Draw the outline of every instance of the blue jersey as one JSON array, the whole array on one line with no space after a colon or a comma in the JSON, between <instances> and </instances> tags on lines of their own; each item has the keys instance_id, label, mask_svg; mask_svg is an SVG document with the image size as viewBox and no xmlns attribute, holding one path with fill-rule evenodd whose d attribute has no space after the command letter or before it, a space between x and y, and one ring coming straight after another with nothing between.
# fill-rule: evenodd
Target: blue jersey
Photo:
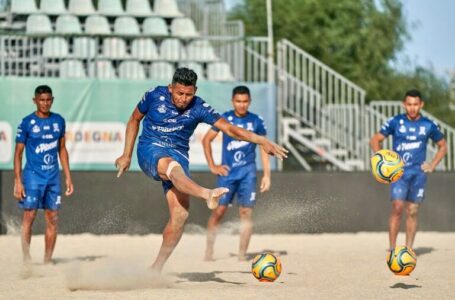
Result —
<instances>
[{"instance_id":1,"label":"blue jersey","mask_svg":"<svg viewBox=\"0 0 455 300\"><path fill-rule=\"evenodd\" d=\"M142 99L137 106L138 110L144 115L142 132L138 143L143 144L154 145L165 148L171 148L183 154L187 157L189 148L189 140L198 124L202 122L212 125L221 117L213 108L196 95L186 109L182 110L178 110L172 102L171 95L167 87L163 86L159 86L146 92Z\"/></svg>"},{"instance_id":2,"label":"blue jersey","mask_svg":"<svg viewBox=\"0 0 455 300\"><path fill-rule=\"evenodd\" d=\"M49 117L45 118L40 118L34 112L24 118L17 129L16 143L20 143L25 144L26 163L23 174L25 181L29 181L32 177L34 182L45 184L59 182L59 174L58 155L60 147L60 140L65 134L65 120L58 114L54 113L50 113Z\"/></svg>"},{"instance_id":3,"label":"blue jersey","mask_svg":"<svg viewBox=\"0 0 455 300\"><path fill-rule=\"evenodd\" d=\"M425 162L426 156L426 151L428 140L430 139L436 142L440 141L443 137L443 135L436 123L429 119L423 116L416 120L412 121L407 118L406 114L401 114L389 119L381 128L380 133L385 136L392 135L393 139L393 150L397 152L402 158L405 164L405 169L420 169L420 166Z\"/></svg>"},{"instance_id":4,"label":"blue jersey","mask_svg":"<svg viewBox=\"0 0 455 300\"><path fill-rule=\"evenodd\" d=\"M227 165L230 169L228 177L232 179L236 179L243 178L245 174L254 173L256 172L256 166L255 162L256 156L256 144L245 141L236 140L225 134L223 135L222 156L222 164ZM227 121L236 126L250 131L260 135L266 135L266 128L263 119L254 113L248 112L246 116L240 117L235 115L234 111L228 111L222 115ZM213 126L213 130L218 131L218 129Z\"/></svg>"}]
</instances>

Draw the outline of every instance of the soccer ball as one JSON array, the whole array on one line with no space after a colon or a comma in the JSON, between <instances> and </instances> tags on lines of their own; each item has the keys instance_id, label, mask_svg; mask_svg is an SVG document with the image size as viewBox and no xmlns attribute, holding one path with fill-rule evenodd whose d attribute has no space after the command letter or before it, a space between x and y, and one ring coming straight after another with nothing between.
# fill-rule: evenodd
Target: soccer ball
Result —
<instances>
[{"instance_id":1,"label":"soccer ball","mask_svg":"<svg viewBox=\"0 0 455 300\"><path fill-rule=\"evenodd\" d=\"M270 253L263 253L258 255L253 259L252 266L252 273L259 281L264 282L273 282L278 278L281 273L282 268L281 263L279 258Z\"/></svg>"},{"instance_id":2,"label":"soccer ball","mask_svg":"<svg viewBox=\"0 0 455 300\"><path fill-rule=\"evenodd\" d=\"M371 167L372 173L376 180L382 183L388 184L397 181L403 175L404 171L404 164L398 153L391 150L383 149L377 152L372 156L371 161Z\"/></svg>"},{"instance_id":3,"label":"soccer ball","mask_svg":"<svg viewBox=\"0 0 455 300\"><path fill-rule=\"evenodd\" d=\"M387 256L387 264L389 268L394 274L399 275L409 275L414 269L416 265L416 255L412 249L405 246L398 246L389 252Z\"/></svg>"}]
</instances>

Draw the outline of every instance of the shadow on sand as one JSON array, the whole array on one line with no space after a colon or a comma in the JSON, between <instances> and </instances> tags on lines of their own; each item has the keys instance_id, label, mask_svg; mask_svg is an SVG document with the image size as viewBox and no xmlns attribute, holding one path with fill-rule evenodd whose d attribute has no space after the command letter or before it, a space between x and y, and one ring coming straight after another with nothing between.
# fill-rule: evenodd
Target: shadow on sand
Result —
<instances>
[{"instance_id":1,"label":"shadow on sand","mask_svg":"<svg viewBox=\"0 0 455 300\"><path fill-rule=\"evenodd\" d=\"M54 258L53 260L53 264L59 264L68 263L76 261L94 261L101 258L106 257L106 255L99 255L97 256L81 256L70 258Z\"/></svg>"},{"instance_id":2,"label":"shadow on sand","mask_svg":"<svg viewBox=\"0 0 455 300\"><path fill-rule=\"evenodd\" d=\"M422 288L422 286L410 284L401 283L397 283L392 286L389 287L394 289L398 288L403 289Z\"/></svg>"},{"instance_id":3,"label":"shadow on sand","mask_svg":"<svg viewBox=\"0 0 455 300\"><path fill-rule=\"evenodd\" d=\"M246 283L239 282L227 281L217 277L217 274L228 273L250 273L248 272L243 272L241 271L237 272L233 272L211 271L213 272L205 273L199 272L181 273L177 274L177 273L172 274L179 278L189 280L187 281L196 282L212 282L227 283L237 285L242 285ZM178 281L176 283L186 282L184 281Z\"/></svg>"},{"instance_id":4,"label":"shadow on sand","mask_svg":"<svg viewBox=\"0 0 455 300\"><path fill-rule=\"evenodd\" d=\"M417 247L419 248L415 248L414 251L417 256L420 256L431 253L432 252L437 250L431 247Z\"/></svg>"},{"instance_id":5,"label":"shadow on sand","mask_svg":"<svg viewBox=\"0 0 455 300\"><path fill-rule=\"evenodd\" d=\"M288 252L283 250L277 250L265 249L263 250L258 252L248 253L246 255L246 260L251 260L257 255L264 253L271 253L279 257L287 255ZM231 258L232 257L235 257L239 255L232 253L230 253Z\"/></svg>"}]
</instances>

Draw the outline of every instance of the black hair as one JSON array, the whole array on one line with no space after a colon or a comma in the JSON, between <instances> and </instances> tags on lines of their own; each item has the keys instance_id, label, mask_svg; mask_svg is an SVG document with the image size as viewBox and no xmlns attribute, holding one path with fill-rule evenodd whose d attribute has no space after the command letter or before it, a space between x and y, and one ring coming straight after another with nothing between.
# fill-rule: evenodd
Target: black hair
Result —
<instances>
[{"instance_id":1,"label":"black hair","mask_svg":"<svg viewBox=\"0 0 455 300\"><path fill-rule=\"evenodd\" d=\"M422 96L420 92L416 89L411 89L406 92L403 100L405 100L407 96L408 97L418 97L422 102L423 100Z\"/></svg>"},{"instance_id":2,"label":"black hair","mask_svg":"<svg viewBox=\"0 0 455 300\"><path fill-rule=\"evenodd\" d=\"M185 67L180 67L182 68L177 68L173 76L172 81L173 86L177 83L181 84L185 86L196 86L196 83L198 78L196 73L192 70Z\"/></svg>"},{"instance_id":3,"label":"black hair","mask_svg":"<svg viewBox=\"0 0 455 300\"><path fill-rule=\"evenodd\" d=\"M240 85L242 86L238 86L233 89L232 93L232 97L233 97L237 94L247 94L250 98L250 91L248 87L246 86Z\"/></svg>"},{"instance_id":4,"label":"black hair","mask_svg":"<svg viewBox=\"0 0 455 300\"><path fill-rule=\"evenodd\" d=\"M35 96L38 96L36 95L47 93L52 95L52 89L47 85L40 85L36 87L35 92Z\"/></svg>"}]
</instances>

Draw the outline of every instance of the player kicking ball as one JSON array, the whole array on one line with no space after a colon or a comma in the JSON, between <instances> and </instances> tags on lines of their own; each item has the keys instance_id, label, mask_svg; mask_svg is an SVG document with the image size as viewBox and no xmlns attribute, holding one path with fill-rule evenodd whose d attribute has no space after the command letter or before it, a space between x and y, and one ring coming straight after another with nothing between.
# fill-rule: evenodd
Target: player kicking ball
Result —
<instances>
[{"instance_id":1,"label":"player kicking ball","mask_svg":"<svg viewBox=\"0 0 455 300\"><path fill-rule=\"evenodd\" d=\"M218 175L217 187L227 187L230 191L221 197L220 204L212 213L208 221L207 230L207 243L205 256L204 260L209 261L213 260L213 251L217 230L222 219L227 211L229 204L231 204L236 196L236 201L239 206L240 224L240 237L239 252L238 256L239 260L246 260L246 253L253 230L252 217L252 211L256 201L256 145L248 142L238 141L228 135L223 135L222 156L222 165L215 165L212 153L211 144L218 134L219 130L215 126L206 133L203 139L204 152L211 172ZM222 116L234 125L248 130L262 136L266 136L266 128L262 118L255 114L248 111L251 101L250 90L245 86L238 86L233 89L232 100L233 110L224 113ZM261 149L260 153L264 172L261 182L260 191L265 192L270 189L271 180L270 164L268 155Z\"/></svg>"},{"instance_id":2,"label":"player kicking ball","mask_svg":"<svg viewBox=\"0 0 455 300\"><path fill-rule=\"evenodd\" d=\"M263 137L241 128L234 126L224 119L211 107L199 97L195 95L196 91L197 74L188 68L178 68L173 76L172 83L168 86L159 86L146 92L131 115L127 125L124 152L115 162L118 169L118 177L129 168L135 142L141 120L143 129L139 138L137 153L139 165L144 173L155 180L161 181L170 212L170 218L163 232L163 241L157 257L152 266L154 270L161 271L165 263L177 245L183 233L184 225L188 217L189 197L194 196L205 201L209 209L217 208L220 197L229 192L227 188L208 189L201 186L190 179L189 170L189 140L197 125L202 122L214 126L226 134L236 139L248 141L262 146L265 152L281 159L286 157L287 150Z\"/></svg>"}]
</instances>

